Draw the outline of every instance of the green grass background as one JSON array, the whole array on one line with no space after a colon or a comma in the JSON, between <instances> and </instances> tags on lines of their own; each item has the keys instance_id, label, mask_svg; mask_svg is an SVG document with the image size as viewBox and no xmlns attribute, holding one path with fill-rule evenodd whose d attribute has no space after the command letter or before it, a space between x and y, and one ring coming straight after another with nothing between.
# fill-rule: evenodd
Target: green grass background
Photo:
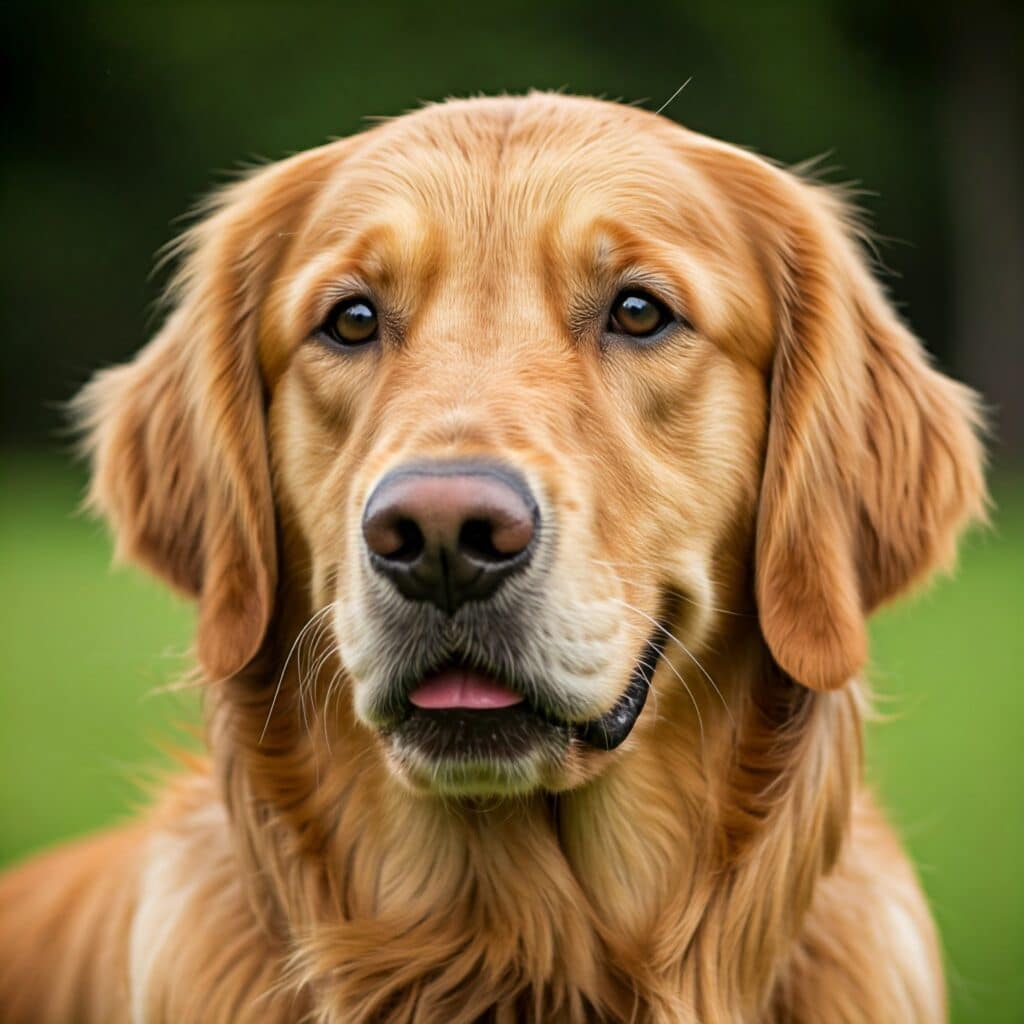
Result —
<instances>
[{"instance_id":1,"label":"green grass background","mask_svg":"<svg viewBox=\"0 0 1024 1024\"><path fill-rule=\"evenodd\" d=\"M946 945L955 1022L1018 1024L1024 1017L1024 780L1020 759L1024 721L1024 479L996 481L995 529L969 538L957 576L884 613L874 621L872 678L885 721L872 727L869 742L869 774L920 866ZM182 724L196 721L196 696L165 691L185 665L192 617L190 608L135 571L109 569L110 546L102 527L74 513L84 478L57 459L7 455L0 492L0 607L4 655L0 695L0 862L123 817L141 801L137 778L165 761L159 747L183 741Z\"/></svg>"}]
</instances>

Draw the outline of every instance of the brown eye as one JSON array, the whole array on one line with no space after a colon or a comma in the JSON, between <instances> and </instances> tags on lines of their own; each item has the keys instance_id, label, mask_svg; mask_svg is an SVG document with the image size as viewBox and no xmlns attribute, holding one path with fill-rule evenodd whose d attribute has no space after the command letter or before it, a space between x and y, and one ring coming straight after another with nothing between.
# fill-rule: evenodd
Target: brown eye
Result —
<instances>
[{"instance_id":1,"label":"brown eye","mask_svg":"<svg viewBox=\"0 0 1024 1024\"><path fill-rule=\"evenodd\" d=\"M337 344L345 346L359 346L374 340L378 332L378 317L375 308L366 298L346 299L334 307L321 329L324 334Z\"/></svg>"},{"instance_id":2,"label":"brown eye","mask_svg":"<svg viewBox=\"0 0 1024 1024\"><path fill-rule=\"evenodd\" d=\"M612 305L607 329L614 333L640 338L650 337L658 332L674 319L666 305L639 290L625 290L618 295Z\"/></svg>"}]
</instances>

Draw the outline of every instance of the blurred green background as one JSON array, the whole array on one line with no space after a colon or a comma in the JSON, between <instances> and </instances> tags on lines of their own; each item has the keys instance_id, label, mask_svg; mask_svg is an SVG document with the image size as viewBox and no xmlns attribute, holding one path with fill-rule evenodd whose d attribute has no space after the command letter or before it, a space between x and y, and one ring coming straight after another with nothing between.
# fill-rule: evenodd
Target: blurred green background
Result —
<instances>
[{"instance_id":1,"label":"blurred green background","mask_svg":"<svg viewBox=\"0 0 1024 1024\"><path fill-rule=\"evenodd\" d=\"M790 163L825 153L828 180L860 182L892 294L943 367L980 388L991 408L995 528L969 539L958 578L880 616L874 625L874 682L884 718L869 734L869 772L920 865L948 949L955 1022L1024 1021L1024 778L1018 754L1024 734L1024 420L1021 355L1024 326L1024 24L1019 3L936 4L841 0L633 3L625 10L591 2L472 7L408 2L367 5L6 4L0 12L6 128L2 136L4 244L0 253L2 488L0 492L0 612L6 677L0 683L0 862L115 819L142 800L137 780L165 761L160 747L186 740L197 696L166 691L187 664L191 610L133 571L111 574L103 528L73 514L85 479L67 456L59 406L97 366L126 357L150 335L163 276L150 274L154 252L177 231L176 218L241 162L284 155L360 129L366 116L391 114L444 96L550 87L661 106L688 79L666 113L683 123Z\"/></svg>"}]
</instances>

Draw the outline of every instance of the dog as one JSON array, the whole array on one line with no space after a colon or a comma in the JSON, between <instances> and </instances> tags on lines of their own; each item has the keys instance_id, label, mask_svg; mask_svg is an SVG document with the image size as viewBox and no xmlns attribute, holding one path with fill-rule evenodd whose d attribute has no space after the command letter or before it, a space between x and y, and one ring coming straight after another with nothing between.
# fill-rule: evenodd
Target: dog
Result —
<instances>
[{"instance_id":1,"label":"dog","mask_svg":"<svg viewBox=\"0 0 1024 1024\"><path fill-rule=\"evenodd\" d=\"M165 325L133 362L98 373L75 404L93 470L88 502L111 523L118 553L195 599L208 756L189 762L138 820L15 867L0 884L0 1007L11 1022L403 1022L632 1021L749 1024L943 1021L946 1003L937 935L913 870L861 779L868 614L953 561L958 534L986 511L979 415L973 393L935 370L872 276L856 220L839 192L640 109L590 99L538 93L437 104L258 170L219 193L182 241Z\"/></svg>"}]
</instances>

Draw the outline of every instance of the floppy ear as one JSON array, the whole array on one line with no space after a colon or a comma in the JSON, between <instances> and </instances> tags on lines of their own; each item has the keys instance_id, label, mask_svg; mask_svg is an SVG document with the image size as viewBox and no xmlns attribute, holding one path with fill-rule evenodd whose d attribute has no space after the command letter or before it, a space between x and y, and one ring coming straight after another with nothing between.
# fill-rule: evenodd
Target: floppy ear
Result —
<instances>
[{"instance_id":1,"label":"floppy ear","mask_svg":"<svg viewBox=\"0 0 1024 1024\"><path fill-rule=\"evenodd\" d=\"M264 393L256 346L260 301L281 256L282 242L331 147L324 147L261 171L219 194L206 218L183 238L184 262L170 293L175 307L160 332L131 363L100 372L76 399L75 409L94 469L87 503L107 518L114 530L118 557L134 559L198 602L197 650L200 663L210 678L226 678L246 665L260 649L272 613L277 575L274 507L265 430Z\"/></svg>"},{"instance_id":2,"label":"floppy ear","mask_svg":"<svg viewBox=\"0 0 1024 1024\"><path fill-rule=\"evenodd\" d=\"M762 630L774 658L787 673L808 687L825 690L840 686L862 667L867 655L866 615L881 603L953 561L958 534L970 520L984 515L983 455L978 438L980 419L974 393L932 369L919 341L903 325L870 272L840 200L830 192L765 167L775 181L779 201L764 199L759 216L773 218L775 290L780 297L770 389L769 431L757 527L755 588Z\"/></svg>"}]
</instances>

